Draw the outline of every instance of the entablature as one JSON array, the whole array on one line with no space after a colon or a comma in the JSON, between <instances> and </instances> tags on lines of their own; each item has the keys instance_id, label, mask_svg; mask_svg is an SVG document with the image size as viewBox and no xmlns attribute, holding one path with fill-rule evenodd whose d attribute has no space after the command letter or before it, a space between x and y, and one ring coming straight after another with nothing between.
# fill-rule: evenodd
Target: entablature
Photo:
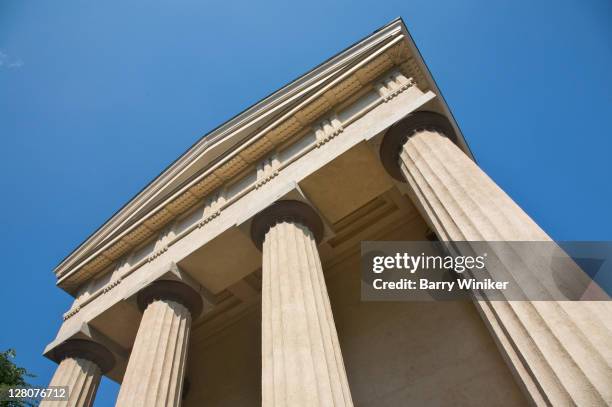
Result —
<instances>
[{"instance_id":1,"label":"entablature","mask_svg":"<svg viewBox=\"0 0 612 407\"><path fill-rule=\"evenodd\" d=\"M371 103L384 102L413 85L424 91L435 87L421 65L420 57L415 54L401 21L396 21L307 75L310 82L303 84L304 89L295 89L291 96L286 95L283 103L275 102L272 110L263 113L263 107L258 107L258 121L265 115L268 121L231 148L227 148L206 166L176 187L173 193L153 204L152 198L147 202L141 202L140 216L132 215L132 219L115 225L115 231L110 230L118 220L112 219L93 237L55 269L59 286L74 294L89 280L103 273L112 272L126 255L153 240L157 240L157 235L172 222L190 212L213 194L240 184L243 172L248 172L253 166L264 165L259 172L267 174L263 181L274 175L274 164L262 164L262 159L272 159L276 151L281 155L285 147L314 129L319 144L325 143L358 117L350 109L362 110L360 104L368 103L367 98L371 97ZM229 145L230 139L243 128L253 128L252 117L243 119L239 126L224 136L213 135L208 150L219 149L219 143ZM138 195L118 216L145 197ZM186 157L193 153L194 148L178 161L194 161L195 157ZM156 189L157 179L149 189ZM376 90L376 96L372 97L372 89ZM144 194L152 192L145 189ZM164 251L163 245L158 251Z\"/></svg>"},{"instance_id":2,"label":"entablature","mask_svg":"<svg viewBox=\"0 0 612 407\"><path fill-rule=\"evenodd\" d=\"M324 118L309 132L282 150L275 150L256 165L243 172L231 183L216 190L186 213L165 225L154 236L125 255L109 269L92 279L82 287L73 306L64 316L65 321L72 317L86 305L117 287L123 279L140 269L146 269L160 263L171 261L178 262L190 253L231 228L244 223L259 210L295 188L298 183L318 168L314 156L320 157L322 165L333 160L355 144L379 133L409 112L434 100L436 96L431 92L424 93L415 86L410 86L397 93L397 100L389 99L379 87L363 99L370 103L359 103L360 109L354 108L334 114L332 118ZM207 232L205 241L197 243L190 241L180 255L174 254L171 249L189 240L193 234L201 231ZM398 78L398 72L392 71L387 76ZM230 209L237 209L236 215L231 214ZM215 292L217 286L207 287ZM220 223L225 224L220 228L214 228ZM399 77L409 82L401 73ZM338 140L346 142L329 144ZM274 184L275 188L271 190L270 184Z\"/></svg>"}]
</instances>

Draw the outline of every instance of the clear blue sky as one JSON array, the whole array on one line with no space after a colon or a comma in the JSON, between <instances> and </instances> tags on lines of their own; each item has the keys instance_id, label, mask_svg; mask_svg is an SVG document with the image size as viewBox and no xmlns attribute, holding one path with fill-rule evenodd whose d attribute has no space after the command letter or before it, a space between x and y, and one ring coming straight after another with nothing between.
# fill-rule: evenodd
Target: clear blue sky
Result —
<instances>
[{"instance_id":1,"label":"clear blue sky","mask_svg":"<svg viewBox=\"0 0 612 407\"><path fill-rule=\"evenodd\" d=\"M45 345L53 339L71 299L54 285L53 267L107 218L203 134L266 95L396 17L402 16L445 96L480 165L556 240L612 240L612 130L612 3L608 0L502 1L403 1L289 2L171 0L127 1L45 1L1 0L0 5L0 136L2 141L0 218L2 266L0 348L15 347L19 363L38 375L37 384L47 384L56 365L40 356ZM118 387L105 380L95 405L112 405Z\"/></svg>"}]
</instances>

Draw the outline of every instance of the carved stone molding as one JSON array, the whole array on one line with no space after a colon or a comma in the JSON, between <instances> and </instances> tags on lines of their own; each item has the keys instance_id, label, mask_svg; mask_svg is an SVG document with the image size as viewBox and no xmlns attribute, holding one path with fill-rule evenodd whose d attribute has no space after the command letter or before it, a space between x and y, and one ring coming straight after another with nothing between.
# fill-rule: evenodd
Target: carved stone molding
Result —
<instances>
[{"instance_id":1,"label":"carved stone molding","mask_svg":"<svg viewBox=\"0 0 612 407\"><path fill-rule=\"evenodd\" d=\"M65 313L64 312L63 319L65 321L67 320L79 312L81 307L79 306L81 305L77 305L75 306Z\"/></svg>"},{"instance_id":2,"label":"carved stone molding","mask_svg":"<svg viewBox=\"0 0 612 407\"><path fill-rule=\"evenodd\" d=\"M407 139L419 131L428 130L434 130L444 135L456 143L457 137L451 124L446 117L437 113L426 111L420 111L408 115L389 129L384 136L380 149L380 155L383 166L392 177L401 182L405 182L405 178L400 169L399 157L403 145Z\"/></svg>"},{"instance_id":3,"label":"carved stone molding","mask_svg":"<svg viewBox=\"0 0 612 407\"><path fill-rule=\"evenodd\" d=\"M119 278L111 282L103 288L103 292L105 293L108 292L120 284L122 280L123 279Z\"/></svg>"},{"instance_id":4,"label":"carved stone molding","mask_svg":"<svg viewBox=\"0 0 612 407\"><path fill-rule=\"evenodd\" d=\"M183 282L171 280L158 280L147 286L138 293L137 300L139 308L144 311L150 303L156 300L164 300L173 301L182 304L190 311L192 319L196 319L202 311L203 307L203 302L200 295L192 288Z\"/></svg>"},{"instance_id":5,"label":"carved stone molding","mask_svg":"<svg viewBox=\"0 0 612 407\"><path fill-rule=\"evenodd\" d=\"M220 189L208 196L205 201L204 208L201 221L198 224L198 229L204 226L220 215L224 203L226 202L225 191L224 189Z\"/></svg>"},{"instance_id":6,"label":"carved stone molding","mask_svg":"<svg viewBox=\"0 0 612 407\"><path fill-rule=\"evenodd\" d=\"M341 122L335 113L331 116L321 121L315 128L316 144L318 148L332 139L342 132L344 129Z\"/></svg>"},{"instance_id":7,"label":"carved stone molding","mask_svg":"<svg viewBox=\"0 0 612 407\"><path fill-rule=\"evenodd\" d=\"M280 162L276 153L274 153L260 162L257 167L256 177L257 177L255 188L259 188L268 182L279 174Z\"/></svg>"},{"instance_id":8,"label":"carved stone molding","mask_svg":"<svg viewBox=\"0 0 612 407\"><path fill-rule=\"evenodd\" d=\"M221 212L220 210L217 210L209 214L198 223L198 228L200 228L211 222L214 219L219 216Z\"/></svg>"},{"instance_id":9,"label":"carved stone molding","mask_svg":"<svg viewBox=\"0 0 612 407\"><path fill-rule=\"evenodd\" d=\"M171 246L182 239L196 229L201 229L222 215L225 208L236 203L249 192L256 190L269 183L273 182L281 174L284 169L316 149L321 147L334 137L339 137L353 122L385 102L379 94L378 100L352 112L352 115L345 115L341 118L335 113L328 118L334 130L331 134L317 138L316 129L304 136L311 140L308 146L282 158L279 153L275 152L262 161L258 167L253 168L254 173L247 173L243 174L244 179L252 179L251 184L243 188L232 191L224 187L218 188L206 197L204 205L200 210L200 218L188 217L182 218L190 223L186 224L179 220L173 224L171 228L166 227L167 233L159 233L159 237L152 250L145 256L136 261L125 262L130 256L124 256L120 266L115 267L115 275L121 278L125 278L146 264L151 264L158 260L163 253L157 250L169 250ZM73 309L78 306L80 310L94 300L109 291L101 288L80 299L73 305ZM76 311L70 310L65 315L64 320L68 319L78 313L78 308ZM374 88L371 93L377 93Z\"/></svg>"},{"instance_id":10,"label":"carved stone molding","mask_svg":"<svg viewBox=\"0 0 612 407\"><path fill-rule=\"evenodd\" d=\"M168 250L168 246L163 246L160 248L155 250L152 254L148 256L147 261L150 262L151 262L164 253Z\"/></svg>"},{"instance_id":11,"label":"carved stone molding","mask_svg":"<svg viewBox=\"0 0 612 407\"><path fill-rule=\"evenodd\" d=\"M387 102L398 95L405 90L412 86L416 85L415 81L412 77L408 78L399 70L393 70L390 74L385 76L382 80L375 85L377 91L386 103Z\"/></svg>"},{"instance_id":12,"label":"carved stone molding","mask_svg":"<svg viewBox=\"0 0 612 407\"><path fill-rule=\"evenodd\" d=\"M307 204L299 201L291 200L284 200L276 202L257 214L253 219L251 225L251 238L255 245L261 250L265 236L272 226L283 221L289 221L299 223L309 228L313 234L317 242L320 242L323 236L324 226L318 214Z\"/></svg>"},{"instance_id":13,"label":"carved stone molding","mask_svg":"<svg viewBox=\"0 0 612 407\"><path fill-rule=\"evenodd\" d=\"M193 207L204 198L269 153L278 145L289 139L310 125L315 120L335 108L334 104L340 104L369 84L385 72L396 66L405 71L412 68L403 66L411 56L400 30L396 30L390 35L389 40L346 72L341 74L298 105L264 128L250 139L231 152L226 158L189 182L170 198L115 238L86 256L79 254L82 259L78 265L73 259L60 265L56 270L60 286L72 292L84 281L108 267L119 258L150 237L176 217ZM336 129L329 134L325 134L319 141L320 146L340 132Z\"/></svg>"},{"instance_id":14,"label":"carved stone molding","mask_svg":"<svg viewBox=\"0 0 612 407\"><path fill-rule=\"evenodd\" d=\"M88 360L94 363L99 367L102 374L103 374L111 370L115 364L115 359L112 353L102 345L94 341L83 339L69 339L59 345L49 352L48 357L59 364L63 359L70 358L79 358Z\"/></svg>"}]
</instances>

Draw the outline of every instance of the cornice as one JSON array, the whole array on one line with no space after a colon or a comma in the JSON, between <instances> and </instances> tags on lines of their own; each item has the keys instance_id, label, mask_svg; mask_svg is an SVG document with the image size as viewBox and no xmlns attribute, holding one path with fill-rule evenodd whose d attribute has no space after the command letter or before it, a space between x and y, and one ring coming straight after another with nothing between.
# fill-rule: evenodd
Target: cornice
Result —
<instances>
[{"instance_id":1,"label":"cornice","mask_svg":"<svg viewBox=\"0 0 612 407\"><path fill-rule=\"evenodd\" d=\"M422 63L419 56L413 53L402 20L396 20L334 57L206 135L127 204L58 266L55 271L59 286L72 293L83 283L156 234L172 220L189 210L248 168L260 164L261 159L299 132L319 126L317 136L321 145L342 132L332 115L327 122L316 122L394 65L410 73L410 81L416 81L421 89L430 89L429 74L421 69ZM380 84L381 96L387 100L404 89L386 89L384 84ZM399 84L405 88L415 83ZM274 168L267 178L274 177Z\"/></svg>"}]
</instances>

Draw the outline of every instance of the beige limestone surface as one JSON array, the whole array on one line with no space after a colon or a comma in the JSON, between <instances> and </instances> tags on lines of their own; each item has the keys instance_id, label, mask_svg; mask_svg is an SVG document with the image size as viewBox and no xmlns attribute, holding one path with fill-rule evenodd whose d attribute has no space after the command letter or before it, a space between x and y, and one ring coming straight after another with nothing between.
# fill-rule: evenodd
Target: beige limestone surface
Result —
<instances>
[{"instance_id":1,"label":"beige limestone surface","mask_svg":"<svg viewBox=\"0 0 612 407\"><path fill-rule=\"evenodd\" d=\"M111 350L118 363L106 376L123 384L117 401L119 406L180 405L185 367L191 384L183 405L245 406L294 404L327 405L331 403L367 406L437 405L612 404L612 315L609 304L523 303L366 303L359 299L359 242L363 240L424 240L428 224L442 240L548 240L548 236L474 164L455 124L451 125L459 136L456 145L436 132L424 131L409 139L403 147L400 165L410 187L393 182L381 166L376 145L390 126L416 110L431 110L453 118L401 21L397 20L237 117L191 149L55 269L59 286L76 296L48 353L68 339L84 337L101 342ZM277 248L260 254L246 231L253 216L277 200L290 196L311 204L325 222L325 237L318 247L305 235L297 240L298 227L274 234ZM179 268L207 304L204 314L192 323L188 310L176 303L157 301L142 316L132 301L143 287L166 276L171 267ZM100 376L89 362L61 362L53 381L73 383L83 406L90 402ZM291 296L269 295L276 283L298 276L318 277L317 284L295 284ZM279 311L293 317L279 324ZM289 248L288 232L298 244ZM406 190L423 217L404 194ZM287 355L278 356L276 349L287 350Z\"/></svg>"},{"instance_id":2,"label":"beige limestone surface","mask_svg":"<svg viewBox=\"0 0 612 407\"><path fill-rule=\"evenodd\" d=\"M61 361L53 376L49 386L67 386L68 390L68 401L41 401L40 407L88 407L93 406L96 392L100 382L101 376L100 368L93 362L85 359L68 357Z\"/></svg>"},{"instance_id":3,"label":"beige limestone surface","mask_svg":"<svg viewBox=\"0 0 612 407\"><path fill-rule=\"evenodd\" d=\"M180 406L185 372L191 322L191 318L188 308L174 301L158 300L149 304L145 310L138 331L116 403L116 407L127 407Z\"/></svg>"},{"instance_id":4,"label":"beige limestone surface","mask_svg":"<svg viewBox=\"0 0 612 407\"><path fill-rule=\"evenodd\" d=\"M477 305L520 382L533 402L540 405L612 405L612 333L610 326L612 302L504 301L477 301ZM403 146L400 156L401 170L410 185L414 199L441 240L470 241L531 241L550 240L547 234L500 188L448 138L434 130L419 130L410 136Z\"/></svg>"},{"instance_id":5,"label":"beige limestone surface","mask_svg":"<svg viewBox=\"0 0 612 407\"><path fill-rule=\"evenodd\" d=\"M270 406L353 406L341 353L317 247L313 234L307 227L295 222L284 221L278 223L267 232L263 245L262 320L262 405Z\"/></svg>"},{"instance_id":6,"label":"beige limestone surface","mask_svg":"<svg viewBox=\"0 0 612 407\"><path fill-rule=\"evenodd\" d=\"M324 272L332 310L354 405L369 407L392 407L409 405L472 405L525 406L526 401L473 304L469 302L399 302L385 303L360 301L359 247L354 247L351 254L338 261L331 259L324 263ZM231 406L262 406L261 308L255 307L242 318L212 338L191 344L188 377L192 388L184 402L185 407L195 407L200 405ZM425 222L418 215L409 223L398 223L392 230L378 236L382 240L423 240L427 229Z\"/></svg>"}]
</instances>

